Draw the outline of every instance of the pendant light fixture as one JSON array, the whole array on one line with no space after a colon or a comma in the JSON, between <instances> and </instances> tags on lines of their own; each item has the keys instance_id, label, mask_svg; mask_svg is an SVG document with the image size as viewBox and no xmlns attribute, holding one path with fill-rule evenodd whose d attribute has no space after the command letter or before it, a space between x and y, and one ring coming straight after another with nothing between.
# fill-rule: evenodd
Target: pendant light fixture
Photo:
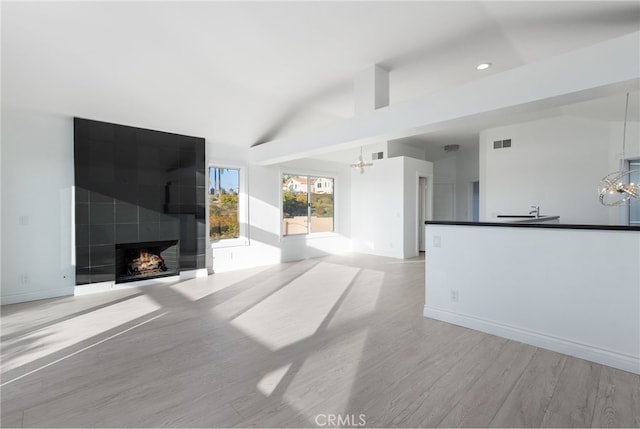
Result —
<instances>
[{"instance_id":1,"label":"pendant light fixture","mask_svg":"<svg viewBox=\"0 0 640 429\"><path fill-rule=\"evenodd\" d=\"M362 145L360 149L360 154L357 161L349 166L359 169L361 174L365 173L364 172L364 167L374 166L373 165L372 163L367 163L363 160L362 151Z\"/></svg>"},{"instance_id":2,"label":"pendant light fixture","mask_svg":"<svg viewBox=\"0 0 640 429\"><path fill-rule=\"evenodd\" d=\"M636 183L630 182L631 174L638 171L625 170L623 165L621 170L609 174L602 178L599 187L599 199L600 203L606 206L618 206L627 204L630 198L640 198L640 184ZM623 131L622 148L622 162L625 163L625 155L626 133L627 119L629 100L629 93L627 93L626 98L625 114Z\"/></svg>"}]
</instances>

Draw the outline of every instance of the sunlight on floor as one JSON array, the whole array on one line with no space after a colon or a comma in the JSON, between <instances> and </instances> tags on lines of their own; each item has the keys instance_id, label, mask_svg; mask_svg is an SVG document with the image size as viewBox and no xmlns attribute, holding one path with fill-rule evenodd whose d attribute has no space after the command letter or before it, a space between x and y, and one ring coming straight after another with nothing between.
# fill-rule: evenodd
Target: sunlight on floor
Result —
<instances>
[{"instance_id":1,"label":"sunlight on floor","mask_svg":"<svg viewBox=\"0 0 640 429\"><path fill-rule=\"evenodd\" d=\"M228 287L233 286L240 282L244 281L269 269L271 267L260 267L256 268L235 271L222 273L216 273L215 275L202 278L198 278L181 282L171 286L172 289L178 292L189 300L196 301L220 291Z\"/></svg>"},{"instance_id":2,"label":"sunlight on floor","mask_svg":"<svg viewBox=\"0 0 640 429\"><path fill-rule=\"evenodd\" d=\"M139 296L112 305L52 324L27 334L15 337L3 343L2 352L2 369L3 373L46 357L125 324L161 308L157 303L147 296Z\"/></svg>"},{"instance_id":3,"label":"sunlight on floor","mask_svg":"<svg viewBox=\"0 0 640 429\"><path fill-rule=\"evenodd\" d=\"M313 335L359 272L357 268L323 262L317 265L272 295L261 301L231 321L231 325L237 328L250 337L272 350L276 350L295 343Z\"/></svg>"},{"instance_id":4,"label":"sunlight on floor","mask_svg":"<svg viewBox=\"0 0 640 429\"><path fill-rule=\"evenodd\" d=\"M268 372L257 385L257 389L267 397L272 396L277 389L287 405L301 413L312 425L318 414L339 414L347 411L367 341L369 326L367 317L374 313L385 276L383 272L367 269L355 269L322 262L288 286L289 290L278 297L278 301L261 306L267 299L243 315L251 314L242 322L234 321L249 335L273 348L280 339L266 334L267 330L275 329L273 325L265 324L256 329L257 324L248 324L279 308L288 309L284 319L291 322L289 326L280 326L271 332L283 332L291 334L287 339L293 342L291 347L306 347L299 341L313 335L322 335L329 330L334 341L316 352L309 351L302 359ZM316 308L322 308L323 312L313 312L313 325L304 326L304 321ZM318 283L310 284L309 279L312 275L318 277ZM305 296L305 306L299 307L300 296ZM341 281L332 276L348 278ZM327 362L340 363L327 366Z\"/></svg>"},{"instance_id":5,"label":"sunlight on floor","mask_svg":"<svg viewBox=\"0 0 640 429\"><path fill-rule=\"evenodd\" d=\"M328 322L327 329L339 329L341 325L352 321L356 321L372 313L375 309L378 302L378 297L385 278L384 272L366 269L362 269L358 275L356 287L353 287L346 296L341 306L336 311L332 318Z\"/></svg>"},{"instance_id":6,"label":"sunlight on floor","mask_svg":"<svg viewBox=\"0 0 640 429\"><path fill-rule=\"evenodd\" d=\"M270 396L278 385L282 380L291 366L291 364L288 364L267 373L259 382L257 386L258 390L266 396Z\"/></svg>"},{"instance_id":7,"label":"sunlight on floor","mask_svg":"<svg viewBox=\"0 0 640 429\"><path fill-rule=\"evenodd\" d=\"M364 329L346 336L341 340L328 345L320 351L309 356L296 373L285 393L283 399L292 407L296 409L312 423L318 414L340 414L347 411L354 384L365 347L369 329ZM340 363L328 367L327 362ZM308 386L313 386L312 390Z\"/></svg>"}]
</instances>

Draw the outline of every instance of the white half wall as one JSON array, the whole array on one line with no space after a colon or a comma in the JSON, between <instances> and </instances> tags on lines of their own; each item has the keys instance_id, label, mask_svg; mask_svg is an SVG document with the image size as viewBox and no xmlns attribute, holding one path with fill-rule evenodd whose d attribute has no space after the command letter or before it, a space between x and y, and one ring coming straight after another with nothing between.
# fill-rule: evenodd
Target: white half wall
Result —
<instances>
[{"instance_id":1,"label":"white half wall","mask_svg":"<svg viewBox=\"0 0 640 429\"><path fill-rule=\"evenodd\" d=\"M1 302L5 304L74 294L75 281L75 259L73 251L72 189L74 180L73 153L73 118L31 112L4 110L2 116L2 249Z\"/></svg>"},{"instance_id":2,"label":"white half wall","mask_svg":"<svg viewBox=\"0 0 640 429\"><path fill-rule=\"evenodd\" d=\"M426 227L427 242L426 277L424 316L464 326L640 374L640 231L582 230L578 229L439 225L431 224Z\"/></svg>"}]
</instances>

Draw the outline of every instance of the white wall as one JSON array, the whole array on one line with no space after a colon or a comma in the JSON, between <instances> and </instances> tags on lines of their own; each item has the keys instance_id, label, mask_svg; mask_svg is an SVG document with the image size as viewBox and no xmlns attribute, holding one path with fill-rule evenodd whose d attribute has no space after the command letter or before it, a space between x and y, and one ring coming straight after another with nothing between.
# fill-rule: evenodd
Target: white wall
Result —
<instances>
[{"instance_id":1,"label":"white wall","mask_svg":"<svg viewBox=\"0 0 640 429\"><path fill-rule=\"evenodd\" d=\"M625 159L640 159L640 124L639 119L634 122L628 121L626 128ZM610 136L609 137L611 160L610 158L611 166L617 168L618 164L617 164L622 155L622 139L624 127L624 122L612 122L608 124Z\"/></svg>"},{"instance_id":2,"label":"white wall","mask_svg":"<svg viewBox=\"0 0 640 429\"><path fill-rule=\"evenodd\" d=\"M427 240L426 281L424 316L430 317L557 351L640 374L640 268L640 231L575 230L566 229L431 225L426 226ZM439 237L440 247L434 246L434 237ZM457 302L452 296L457 293Z\"/></svg>"},{"instance_id":3,"label":"white wall","mask_svg":"<svg viewBox=\"0 0 640 429\"><path fill-rule=\"evenodd\" d=\"M249 242L245 245L225 247L217 247L213 249L213 270L219 272L283 262L351 251L350 228L350 170L347 164L316 160L302 159L280 165L266 166L248 165L249 195ZM327 175L335 178L334 211L335 233L318 236L299 236L281 237L281 196L280 192L281 182L280 175L284 172L298 174ZM224 152L216 155L216 148L214 144L208 153L210 163L222 162ZM244 162L240 159L232 160L228 159L223 160L229 164Z\"/></svg>"},{"instance_id":4,"label":"white wall","mask_svg":"<svg viewBox=\"0 0 640 429\"><path fill-rule=\"evenodd\" d=\"M446 158L438 160L434 164L434 183L435 187L433 204L434 208L433 212L435 220L448 221L452 221L456 220L456 207L455 207L457 188L456 178L457 174L457 164L455 154Z\"/></svg>"},{"instance_id":5,"label":"white wall","mask_svg":"<svg viewBox=\"0 0 640 429\"><path fill-rule=\"evenodd\" d=\"M381 159L375 162L374 166L365 168L364 175L354 169L351 173L351 231L354 251L369 254L402 258L403 250L403 222L404 218L403 195L403 157Z\"/></svg>"},{"instance_id":6,"label":"white wall","mask_svg":"<svg viewBox=\"0 0 640 429\"><path fill-rule=\"evenodd\" d=\"M4 109L2 116L2 247L1 302L4 304L73 294L75 274L72 234L73 226L72 218L73 154L73 118Z\"/></svg>"},{"instance_id":7,"label":"white wall","mask_svg":"<svg viewBox=\"0 0 640 429\"><path fill-rule=\"evenodd\" d=\"M257 266L281 263L281 253L279 231L278 174L276 169L254 166L245 166L249 183L248 188L249 197L248 206L248 240L246 244L227 247L217 247L212 250L214 272L220 272ZM218 158L214 155L210 162L215 163Z\"/></svg>"},{"instance_id":8,"label":"white wall","mask_svg":"<svg viewBox=\"0 0 640 429\"><path fill-rule=\"evenodd\" d=\"M72 188L74 183L73 146L73 118L4 109L2 119L2 246L1 299L3 304L74 294L75 283ZM247 149L207 143L207 162L238 166L247 169L249 200L249 242L245 245L212 249L208 255L215 270L220 271L279 263L283 261L350 251L350 170L348 166L329 162L302 160L289 164L288 168L310 173L321 172L337 177L336 212L338 232L331 237L290 240L280 238L280 166L262 167L247 164Z\"/></svg>"},{"instance_id":9,"label":"white wall","mask_svg":"<svg viewBox=\"0 0 640 429\"><path fill-rule=\"evenodd\" d=\"M417 255L417 241L418 237L417 222L417 189L419 176L428 177L431 186L434 166L428 162L406 157L395 157L377 161L372 167L366 168L364 174L352 169L351 178L352 189L351 196L351 231L354 251L362 253L399 258L411 257Z\"/></svg>"},{"instance_id":10,"label":"white wall","mask_svg":"<svg viewBox=\"0 0 640 429\"><path fill-rule=\"evenodd\" d=\"M475 145L471 147L464 147L457 152L447 157L434 162L434 184L441 185L439 192L449 188L453 195L449 196L453 201L453 211L449 214L447 210L442 210L437 205L439 200L434 200L434 211L436 220L467 221L472 220L470 195L472 182L478 180L480 175L479 170L479 147Z\"/></svg>"},{"instance_id":11,"label":"white wall","mask_svg":"<svg viewBox=\"0 0 640 429\"><path fill-rule=\"evenodd\" d=\"M461 221L472 221L472 204L471 200L472 194L472 182L479 180L479 146L475 145L472 147L467 147L460 150L456 155L456 197L455 201L456 211L456 220ZM482 183L479 185L482 187Z\"/></svg>"},{"instance_id":12,"label":"white wall","mask_svg":"<svg viewBox=\"0 0 640 429\"><path fill-rule=\"evenodd\" d=\"M374 142L376 143L369 144L363 147L363 159L366 162L371 162L375 163L379 160L372 160L372 154L382 152L383 154L383 159L391 157L389 150L389 146L387 142ZM348 163L350 164L356 161L357 157Z\"/></svg>"},{"instance_id":13,"label":"white wall","mask_svg":"<svg viewBox=\"0 0 640 429\"><path fill-rule=\"evenodd\" d=\"M348 162L341 163L311 159L302 159L279 165L279 172L301 173L322 176L329 176L334 178L334 234L326 234L311 236L291 236L282 238L282 261L289 261L332 254L341 254L351 251L351 202L351 169ZM278 175L278 187L281 182Z\"/></svg>"},{"instance_id":14,"label":"white wall","mask_svg":"<svg viewBox=\"0 0 640 429\"><path fill-rule=\"evenodd\" d=\"M587 224L610 224L612 209L602 206L597 199L597 186L602 177L617 167L610 164L612 139L610 125L602 122L572 117L559 117L486 130L480 133L480 220L490 220L497 214L527 214L531 205L539 205L542 214L559 215L561 223ZM492 141L512 138L512 147L494 150Z\"/></svg>"},{"instance_id":15,"label":"white wall","mask_svg":"<svg viewBox=\"0 0 640 429\"><path fill-rule=\"evenodd\" d=\"M421 160L425 160L425 150L423 147L422 149L414 146L398 142L390 141L392 142L388 142L388 157L392 157L405 156Z\"/></svg>"}]
</instances>

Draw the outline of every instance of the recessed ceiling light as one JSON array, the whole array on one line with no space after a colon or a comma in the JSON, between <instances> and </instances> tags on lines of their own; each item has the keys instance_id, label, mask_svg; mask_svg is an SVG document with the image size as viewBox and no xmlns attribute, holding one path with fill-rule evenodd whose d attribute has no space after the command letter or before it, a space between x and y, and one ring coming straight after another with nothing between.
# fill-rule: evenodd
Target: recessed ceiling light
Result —
<instances>
[{"instance_id":1,"label":"recessed ceiling light","mask_svg":"<svg viewBox=\"0 0 640 429\"><path fill-rule=\"evenodd\" d=\"M492 64L488 62L484 63L482 63L478 65L477 65L476 69L479 70L485 70L491 67Z\"/></svg>"}]
</instances>

